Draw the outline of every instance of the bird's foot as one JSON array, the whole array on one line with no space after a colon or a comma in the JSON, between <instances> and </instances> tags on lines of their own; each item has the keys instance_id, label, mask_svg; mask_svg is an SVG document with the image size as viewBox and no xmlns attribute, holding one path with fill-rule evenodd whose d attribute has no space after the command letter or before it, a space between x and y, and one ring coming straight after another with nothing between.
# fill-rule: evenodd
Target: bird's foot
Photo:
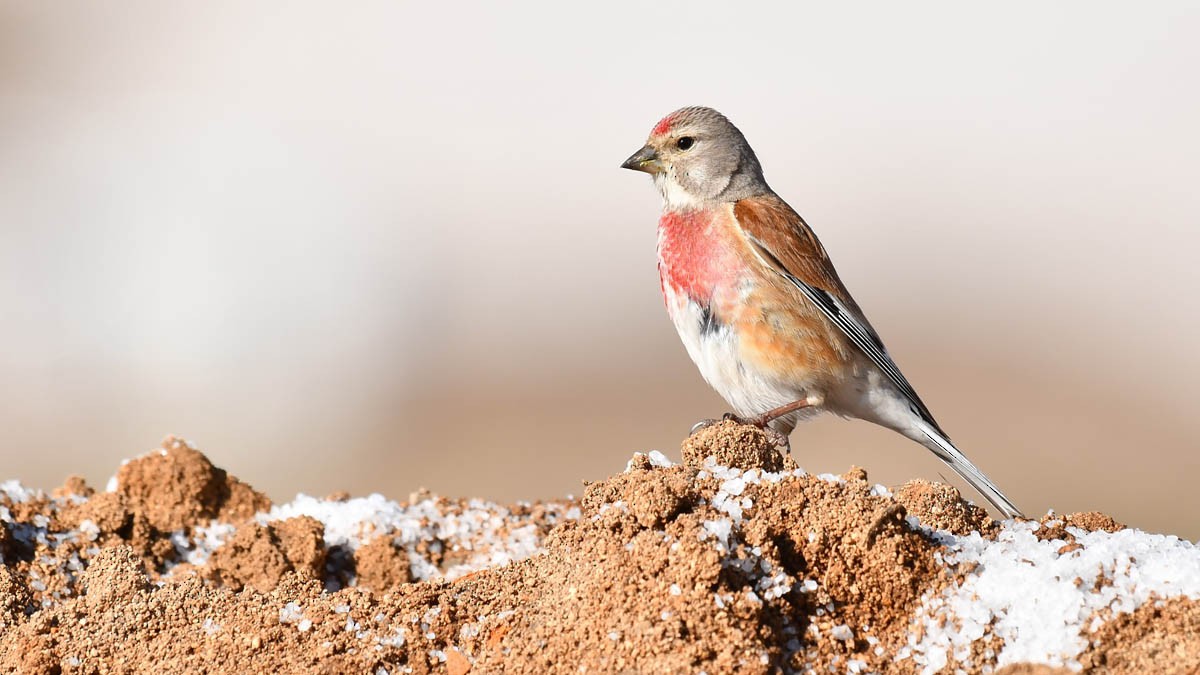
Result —
<instances>
[{"instance_id":1,"label":"bird's foot","mask_svg":"<svg viewBox=\"0 0 1200 675\"><path fill-rule=\"evenodd\" d=\"M694 435L704 429L719 423L724 419L707 418L699 421L692 426L689 432L689 437Z\"/></svg>"},{"instance_id":2,"label":"bird's foot","mask_svg":"<svg viewBox=\"0 0 1200 675\"><path fill-rule=\"evenodd\" d=\"M708 418L700 420L692 426L689 432L689 437L694 435L702 430L725 421L732 421L738 424L750 425L763 429L764 427L756 422L756 418L749 419L743 418L733 413L729 412L724 414L721 418Z\"/></svg>"},{"instance_id":3,"label":"bird's foot","mask_svg":"<svg viewBox=\"0 0 1200 675\"><path fill-rule=\"evenodd\" d=\"M766 436L769 442L782 453L790 454L790 442L788 436L770 426L770 422L778 416L770 416L771 411L766 414L749 418L745 418L730 412L725 414L719 419L710 418L702 420L693 425L689 433L689 437L704 429L724 421L731 421L745 425L753 426L761 430Z\"/></svg>"},{"instance_id":4,"label":"bird's foot","mask_svg":"<svg viewBox=\"0 0 1200 675\"><path fill-rule=\"evenodd\" d=\"M739 424L759 426L753 418L751 419L744 418L732 412L727 412L722 417L722 421L733 421Z\"/></svg>"},{"instance_id":5,"label":"bird's foot","mask_svg":"<svg viewBox=\"0 0 1200 675\"><path fill-rule=\"evenodd\" d=\"M790 454L790 441L788 435L781 432L770 426L759 427L769 441L781 454L786 455Z\"/></svg>"}]
</instances>

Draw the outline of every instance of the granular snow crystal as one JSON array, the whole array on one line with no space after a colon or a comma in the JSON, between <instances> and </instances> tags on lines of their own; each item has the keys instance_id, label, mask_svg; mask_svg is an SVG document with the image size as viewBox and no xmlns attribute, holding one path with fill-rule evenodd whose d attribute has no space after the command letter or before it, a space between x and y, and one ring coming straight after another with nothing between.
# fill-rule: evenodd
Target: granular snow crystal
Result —
<instances>
[{"instance_id":1,"label":"granular snow crystal","mask_svg":"<svg viewBox=\"0 0 1200 675\"><path fill-rule=\"evenodd\" d=\"M1059 539L1040 540L1035 533L1043 526L1034 522L1007 522L993 542L975 533L959 537L942 531L934 534L946 544L945 562L966 571L964 582L925 599L913 623L923 630L910 631L909 643L897 656L897 660L911 658L922 667L922 673L937 673L953 660L969 668L972 643L990 634L1005 641L995 661L998 666L1016 663L1040 663L1079 670L1083 666L1075 659L1087 646L1087 636L1113 615L1132 612L1151 599L1177 597L1200 598L1200 548L1180 538L1128 529L1112 532L1065 528L1075 539L1074 547Z\"/></svg>"}]
</instances>

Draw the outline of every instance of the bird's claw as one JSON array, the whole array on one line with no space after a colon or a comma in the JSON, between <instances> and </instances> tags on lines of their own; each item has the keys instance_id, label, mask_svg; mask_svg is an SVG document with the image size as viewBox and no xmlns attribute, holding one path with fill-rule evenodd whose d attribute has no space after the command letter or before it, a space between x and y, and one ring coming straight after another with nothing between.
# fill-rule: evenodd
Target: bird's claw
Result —
<instances>
[{"instance_id":1,"label":"bird's claw","mask_svg":"<svg viewBox=\"0 0 1200 675\"><path fill-rule=\"evenodd\" d=\"M761 430L767 438L770 443L782 454L790 454L790 441L787 435L770 426L759 426Z\"/></svg>"},{"instance_id":2,"label":"bird's claw","mask_svg":"<svg viewBox=\"0 0 1200 675\"><path fill-rule=\"evenodd\" d=\"M753 426L761 430L772 445L785 454L790 453L790 443L788 436L770 426L770 421L762 416L747 419L728 411L719 419L710 418L701 420L692 426L689 432L689 437L704 429L724 421L732 421L738 424Z\"/></svg>"},{"instance_id":3,"label":"bird's claw","mask_svg":"<svg viewBox=\"0 0 1200 675\"><path fill-rule=\"evenodd\" d=\"M704 429L724 421L732 421L739 424L747 424L762 427L756 424L751 420L747 420L731 412L723 413L722 418L708 418L700 420L692 426L689 432L689 437Z\"/></svg>"}]
</instances>

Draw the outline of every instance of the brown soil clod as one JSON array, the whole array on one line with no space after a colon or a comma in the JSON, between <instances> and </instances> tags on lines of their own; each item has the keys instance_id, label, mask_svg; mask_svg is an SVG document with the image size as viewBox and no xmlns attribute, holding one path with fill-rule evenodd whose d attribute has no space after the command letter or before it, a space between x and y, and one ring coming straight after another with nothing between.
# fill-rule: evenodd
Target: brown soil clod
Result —
<instances>
[{"instance_id":1,"label":"brown soil clod","mask_svg":"<svg viewBox=\"0 0 1200 675\"><path fill-rule=\"evenodd\" d=\"M795 460L779 452L761 429L749 425L724 420L698 430L683 442L681 448L684 465L699 468L709 456L714 457L718 465L746 470L756 468L773 472L798 468Z\"/></svg>"},{"instance_id":2,"label":"brown soil clod","mask_svg":"<svg viewBox=\"0 0 1200 675\"><path fill-rule=\"evenodd\" d=\"M1182 597L1170 600L1151 602L1129 614L1123 614L1110 621L1091 637L1089 650L1079 660L1090 673L1200 673L1200 602Z\"/></svg>"},{"instance_id":3,"label":"brown soil clod","mask_svg":"<svg viewBox=\"0 0 1200 675\"><path fill-rule=\"evenodd\" d=\"M324 571L325 551L322 539L324 525L310 517L298 517L266 525L250 522L239 527L233 537L214 552L207 566L208 573L217 583L235 591L247 586L266 592L273 591L285 574L294 572L303 578L321 580Z\"/></svg>"},{"instance_id":4,"label":"brown soil clod","mask_svg":"<svg viewBox=\"0 0 1200 675\"><path fill-rule=\"evenodd\" d=\"M210 463L205 456L177 437L169 436L162 442L162 448L127 463L118 470L116 492L124 498L132 511L145 517L150 526L161 532L168 532L204 524L212 518L231 522L245 519L270 507L270 501L265 496Z\"/></svg>"},{"instance_id":5,"label":"brown soil clod","mask_svg":"<svg viewBox=\"0 0 1200 675\"><path fill-rule=\"evenodd\" d=\"M975 531L985 535L993 534L998 526L988 515L984 509L965 501L957 489L949 485L934 483L923 480L915 480L904 484L895 491L894 498L924 525L962 535Z\"/></svg>"},{"instance_id":6,"label":"brown soil clod","mask_svg":"<svg viewBox=\"0 0 1200 675\"><path fill-rule=\"evenodd\" d=\"M413 580L407 555L395 546L388 537L379 537L356 549L354 556L358 586L378 592L388 591Z\"/></svg>"}]
</instances>

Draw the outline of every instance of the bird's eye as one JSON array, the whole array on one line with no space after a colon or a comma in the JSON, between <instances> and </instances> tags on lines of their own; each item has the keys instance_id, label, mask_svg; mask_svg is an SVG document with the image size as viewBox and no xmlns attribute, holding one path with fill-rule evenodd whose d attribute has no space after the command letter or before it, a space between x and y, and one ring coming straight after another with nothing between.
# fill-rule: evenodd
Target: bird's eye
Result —
<instances>
[{"instance_id":1,"label":"bird's eye","mask_svg":"<svg viewBox=\"0 0 1200 675\"><path fill-rule=\"evenodd\" d=\"M685 136L678 139L676 143L677 147L681 150L687 150L692 147L695 141L693 137Z\"/></svg>"}]
</instances>

